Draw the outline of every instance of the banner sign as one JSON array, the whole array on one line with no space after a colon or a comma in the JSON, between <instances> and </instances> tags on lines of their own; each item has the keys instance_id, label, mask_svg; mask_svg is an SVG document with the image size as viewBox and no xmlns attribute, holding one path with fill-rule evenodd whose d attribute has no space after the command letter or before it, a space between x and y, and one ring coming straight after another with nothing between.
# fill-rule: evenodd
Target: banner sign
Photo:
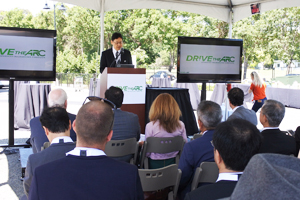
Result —
<instances>
[{"instance_id":1,"label":"banner sign","mask_svg":"<svg viewBox=\"0 0 300 200\"><path fill-rule=\"evenodd\" d=\"M113 86L121 88L124 93L124 97L123 104L145 104L145 89L146 85L145 81L146 79L146 75L144 74L108 74L107 81L107 89L111 86Z\"/></svg>"}]
</instances>

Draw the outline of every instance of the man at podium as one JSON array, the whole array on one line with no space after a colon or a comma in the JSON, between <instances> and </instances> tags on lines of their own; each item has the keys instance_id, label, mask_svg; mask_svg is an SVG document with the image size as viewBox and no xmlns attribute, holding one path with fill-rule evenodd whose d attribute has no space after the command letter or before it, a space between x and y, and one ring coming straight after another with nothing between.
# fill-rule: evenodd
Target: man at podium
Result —
<instances>
[{"instance_id":1,"label":"man at podium","mask_svg":"<svg viewBox=\"0 0 300 200\"><path fill-rule=\"evenodd\" d=\"M113 46L113 47L107 50L102 52L100 64L100 73L102 73L104 71L105 67L115 67L117 63L118 64L132 64L132 60L130 51L122 48L123 46L123 38L121 34L116 32L112 34L111 43Z\"/></svg>"}]
</instances>

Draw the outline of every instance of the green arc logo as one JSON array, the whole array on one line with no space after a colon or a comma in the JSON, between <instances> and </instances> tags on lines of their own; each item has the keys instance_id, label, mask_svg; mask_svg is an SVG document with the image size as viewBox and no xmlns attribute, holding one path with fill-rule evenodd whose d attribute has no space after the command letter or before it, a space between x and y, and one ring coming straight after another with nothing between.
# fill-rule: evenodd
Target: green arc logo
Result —
<instances>
[{"instance_id":1,"label":"green arc logo","mask_svg":"<svg viewBox=\"0 0 300 200\"><path fill-rule=\"evenodd\" d=\"M117 86L125 92L141 92L143 90L143 86L136 86L132 87L128 86Z\"/></svg>"},{"instance_id":2,"label":"green arc logo","mask_svg":"<svg viewBox=\"0 0 300 200\"><path fill-rule=\"evenodd\" d=\"M208 62L219 62L230 63L235 62L235 57L233 56L223 56L222 58L218 58L211 56L200 56L196 55L192 56L193 55L187 55L186 61L191 61L195 62L193 61Z\"/></svg>"},{"instance_id":3,"label":"green arc logo","mask_svg":"<svg viewBox=\"0 0 300 200\"><path fill-rule=\"evenodd\" d=\"M41 57L45 57L45 55L46 51L44 50L35 50L23 51L19 51L14 49L10 49L8 48L4 49L0 48L0 57L1 55L8 56L32 56Z\"/></svg>"}]
</instances>

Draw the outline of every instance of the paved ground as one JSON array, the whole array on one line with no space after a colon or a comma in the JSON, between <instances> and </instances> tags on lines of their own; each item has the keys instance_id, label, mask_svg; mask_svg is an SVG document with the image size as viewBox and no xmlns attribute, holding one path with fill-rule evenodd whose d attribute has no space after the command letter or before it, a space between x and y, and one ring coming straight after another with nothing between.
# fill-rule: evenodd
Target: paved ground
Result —
<instances>
[{"instance_id":1,"label":"paved ground","mask_svg":"<svg viewBox=\"0 0 300 200\"><path fill-rule=\"evenodd\" d=\"M0 200L15 200L19 198L24 195L22 184L22 181L20 180L21 174L21 167L20 163L19 158L18 148L8 148L11 149L16 149L17 153L7 155L3 153L0 154ZM0 109L1 107L0 124L1 128L0 133L0 144L7 144L8 132L8 89L0 89ZM75 114L77 113L83 102L88 95L88 91L89 90L85 89L80 92L75 92L75 89L71 87L64 87L68 95L68 112ZM284 130L290 129L295 130L297 126L300 126L300 109L286 108L286 116L280 126L281 129ZM30 131L26 130L16 130L15 133L15 143L24 143L30 136ZM262 126L259 122L258 128L261 130ZM211 92L208 92L207 97L210 98ZM253 106L249 103L248 106L250 108ZM4 148L0 148L0 152L2 152ZM257 113L257 114L259 118L259 113Z\"/></svg>"}]
</instances>

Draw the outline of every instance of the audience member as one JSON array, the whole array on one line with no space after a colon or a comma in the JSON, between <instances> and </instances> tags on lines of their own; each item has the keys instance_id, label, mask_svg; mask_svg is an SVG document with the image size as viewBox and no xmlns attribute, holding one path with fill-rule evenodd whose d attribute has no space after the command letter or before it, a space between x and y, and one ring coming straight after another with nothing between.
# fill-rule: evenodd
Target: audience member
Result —
<instances>
[{"instance_id":1,"label":"audience member","mask_svg":"<svg viewBox=\"0 0 300 200\"><path fill-rule=\"evenodd\" d=\"M252 82L250 88L248 92L251 93L252 91L254 96L253 99L255 101L253 106L252 109L253 110L256 112L261 108L264 103L265 100L267 100L265 92L266 88L266 84L262 81L260 77L256 71L252 71L254 72L251 72L251 76Z\"/></svg>"},{"instance_id":2,"label":"audience member","mask_svg":"<svg viewBox=\"0 0 300 200\"><path fill-rule=\"evenodd\" d=\"M122 106L124 95L123 91L120 88L112 86L110 88L106 90L105 94L105 98L109 100L115 104L117 108L114 112L114 116L113 135L112 140L122 140L132 138L136 138L137 142L140 138L140 132L141 134L140 128L139 119L137 115L133 113L124 111L122 111L120 107ZM132 156L128 155L130 156L115 157L114 159L122 161L129 162Z\"/></svg>"},{"instance_id":3,"label":"audience member","mask_svg":"<svg viewBox=\"0 0 300 200\"><path fill-rule=\"evenodd\" d=\"M39 119L41 117L36 117L32 119L31 118L30 125L31 133L30 140L31 146L32 144L33 153L41 152L41 148L45 142L49 142L48 138L46 137L44 129L43 129ZM51 91L48 96L48 106L51 107L55 106L56 107L58 106L67 109L67 96L66 92L62 89L58 88ZM71 137L73 141L76 141L76 134L72 128L71 127L70 133L70 137ZM72 114L68 113L69 118L72 124L76 117L77 116Z\"/></svg>"},{"instance_id":4,"label":"audience member","mask_svg":"<svg viewBox=\"0 0 300 200\"><path fill-rule=\"evenodd\" d=\"M251 200L258 199L256 200L275 199L281 200L284 199L298 199L300 195L300 160L297 158L289 156L276 154L257 154L251 159L246 168L243 174L237 184L230 198L232 200Z\"/></svg>"},{"instance_id":5,"label":"audience member","mask_svg":"<svg viewBox=\"0 0 300 200\"><path fill-rule=\"evenodd\" d=\"M35 168L42 165L66 156L66 152L68 152L75 148L75 144L70 136L71 123L69 119L68 114L64 108L58 107L51 107L49 108L45 108L42 114L39 118L46 135L51 144L48 148L38 153L30 155L28 159L23 184L26 196L28 196L29 190L31 183L32 178Z\"/></svg>"},{"instance_id":6,"label":"audience member","mask_svg":"<svg viewBox=\"0 0 300 200\"><path fill-rule=\"evenodd\" d=\"M81 107L73 124L73 127L77 134L77 139L76 148L68 153L66 157L41 166L36 168L30 189L29 199L70 199L74 200L91 199L144 199L140 180L137 167L124 162L117 161L106 156L104 152L106 143L111 139L113 134L112 127L114 118L113 116L112 105L107 101L100 100L93 100L85 104Z\"/></svg>"},{"instance_id":7,"label":"audience member","mask_svg":"<svg viewBox=\"0 0 300 200\"><path fill-rule=\"evenodd\" d=\"M217 103L210 101L201 101L197 109L198 121L199 127L203 136L199 138L185 144L179 163L179 167L182 171L182 175L179 188L179 195L181 199L184 199L186 193L190 192L193 176L197 167L199 167L201 162L208 161L214 161L214 155L213 146L211 145L211 141L213 136L214 130L221 121L222 117L222 112L221 108Z\"/></svg>"},{"instance_id":8,"label":"audience member","mask_svg":"<svg viewBox=\"0 0 300 200\"><path fill-rule=\"evenodd\" d=\"M298 126L295 132L295 133L294 137L295 135L296 144L297 148L296 151L299 152L300 146L300 126ZM299 157L299 154L298 155Z\"/></svg>"},{"instance_id":9,"label":"audience member","mask_svg":"<svg viewBox=\"0 0 300 200\"><path fill-rule=\"evenodd\" d=\"M191 192L186 195L186 200L194 200L198 199L207 200L211 200L220 199L225 197L229 197L232 193L238 180L252 156L258 153L261 143L262 137L258 129L251 122L241 119L232 119L232 120L224 122L217 126L214 133L212 143L214 147L214 159L219 169L219 176L216 183L208 185L202 186Z\"/></svg>"},{"instance_id":10,"label":"audience member","mask_svg":"<svg viewBox=\"0 0 300 200\"><path fill-rule=\"evenodd\" d=\"M256 126L257 124L257 117L255 112L246 108L243 106L244 98L244 93L240 88L234 87L236 88L232 88L228 93L229 104L233 111L233 112L228 118L228 120L234 119L238 118L247 120L249 121Z\"/></svg>"},{"instance_id":11,"label":"audience member","mask_svg":"<svg viewBox=\"0 0 300 200\"><path fill-rule=\"evenodd\" d=\"M145 140L149 137L169 137L182 136L186 143L187 139L186 133L185 126L183 122L179 120L180 116L181 116L181 112L177 103L175 99L169 94L164 93L159 95L158 95L152 104L149 113L149 118L150 122L146 125L145 132ZM151 153L147 155L149 163L149 168L154 169L163 167L167 166L171 164L175 164L175 158L178 152L173 152L169 153L162 154L156 153Z\"/></svg>"},{"instance_id":12,"label":"audience member","mask_svg":"<svg viewBox=\"0 0 300 200\"><path fill-rule=\"evenodd\" d=\"M296 149L296 142L294 138L287 133L282 133L278 127L283 119L285 114L285 108L282 103L275 100L266 100L261 110L260 115L260 121L264 128L261 133L263 137L262 147L261 145L260 153L275 153L289 155L294 154L296 157L298 153Z\"/></svg>"}]
</instances>

